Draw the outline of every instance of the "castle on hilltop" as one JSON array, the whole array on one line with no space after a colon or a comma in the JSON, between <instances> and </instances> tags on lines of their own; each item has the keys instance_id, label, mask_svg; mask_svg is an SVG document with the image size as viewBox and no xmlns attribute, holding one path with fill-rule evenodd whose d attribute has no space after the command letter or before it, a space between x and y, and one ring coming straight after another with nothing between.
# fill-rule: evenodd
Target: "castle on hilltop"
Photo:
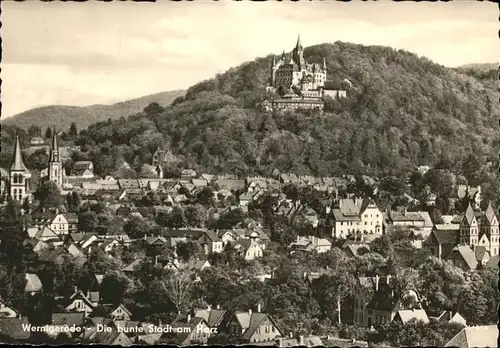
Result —
<instances>
[{"instance_id":1,"label":"castle on hilltop","mask_svg":"<svg viewBox=\"0 0 500 348\"><path fill-rule=\"evenodd\" d=\"M346 97L346 91L340 89L330 90L325 88L325 83L327 79L327 69L325 57L322 63L310 63L305 60L304 55L304 50L299 35L296 46L288 57L284 51L278 61L274 57L271 65L270 84L267 89L270 92L276 92L283 98L270 101L267 100L262 103L262 107L269 111L273 109L295 109L299 108L312 109L322 109L324 105L323 98L325 96L336 98Z\"/></svg>"},{"instance_id":2,"label":"castle on hilltop","mask_svg":"<svg viewBox=\"0 0 500 348\"><path fill-rule=\"evenodd\" d=\"M299 35L296 46L293 50L291 56L287 57L284 51L278 63L274 56L271 70L271 85L279 92L289 90L293 88L297 88L304 92L307 91L318 91L324 88L324 84L326 80L327 72L326 61L323 57L323 63L308 63L303 56L304 50L300 40L300 35Z\"/></svg>"}]
</instances>

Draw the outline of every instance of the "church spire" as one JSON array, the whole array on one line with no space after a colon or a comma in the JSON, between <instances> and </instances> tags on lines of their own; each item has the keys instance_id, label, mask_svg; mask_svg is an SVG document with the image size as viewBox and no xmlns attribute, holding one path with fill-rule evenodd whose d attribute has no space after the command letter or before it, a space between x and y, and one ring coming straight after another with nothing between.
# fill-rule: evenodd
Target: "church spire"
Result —
<instances>
[{"instance_id":1,"label":"church spire","mask_svg":"<svg viewBox=\"0 0 500 348\"><path fill-rule=\"evenodd\" d=\"M49 162L59 162L59 149L57 140L57 136L55 126L53 126L52 139L52 144Z\"/></svg>"},{"instance_id":2,"label":"church spire","mask_svg":"<svg viewBox=\"0 0 500 348\"><path fill-rule=\"evenodd\" d=\"M22 156L18 133L16 133L16 137L14 151L13 159L12 164L10 170L13 171L27 171L27 169L23 161Z\"/></svg>"},{"instance_id":3,"label":"church spire","mask_svg":"<svg viewBox=\"0 0 500 348\"><path fill-rule=\"evenodd\" d=\"M296 47L297 50L301 50L303 49L300 38L300 33L298 36Z\"/></svg>"},{"instance_id":4,"label":"church spire","mask_svg":"<svg viewBox=\"0 0 500 348\"><path fill-rule=\"evenodd\" d=\"M326 70L327 68L326 63L326 59L324 56L323 61L323 70L327 71Z\"/></svg>"}]
</instances>

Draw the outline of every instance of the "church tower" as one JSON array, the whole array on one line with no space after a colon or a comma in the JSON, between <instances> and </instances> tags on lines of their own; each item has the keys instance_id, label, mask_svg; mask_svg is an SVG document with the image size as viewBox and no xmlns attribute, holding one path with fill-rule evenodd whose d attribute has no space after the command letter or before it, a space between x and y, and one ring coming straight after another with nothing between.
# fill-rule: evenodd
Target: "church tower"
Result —
<instances>
[{"instance_id":1,"label":"church tower","mask_svg":"<svg viewBox=\"0 0 500 348\"><path fill-rule=\"evenodd\" d=\"M48 177L49 181L52 181L57 184L60 189L63 183L63 168L62 163L60 159L59 150L57 139L56 130L54 126L53 133L51 150L49 158L48 169Z\"/></svg>"},{"instance_id":2,"label":"church tower","mask_svg":"<svg viewBox=\"0 0 500 348\"><path fill-rule=\"evenodd\" d=\"M460 244L466 244L472 247L477 245L479 241L478 234L478 230L479 228L477 219L470 203L469 204L466 211L460 224Z\"/></svg>"},{"instance_id":3,"label":"church tower","mask_svg":"<svg viewBox=\"0 0 500 348\"><path fill-rule=\"evenodd\" d=\"M29 184L29 179L31 178L31 174L23 162L19 139L17 133L15 143L13 159L10 169L9 174L9 193L11 198L16 201L21 202L27 197L30 189Z\"/></svg>"},{"instance_id":4,"label":"church tower","mask_svg":"<svg viewBox=\"0 0 500 348\"><path fill-rule=\"evenodd\" d=\"M483 220L481 226L481 232L487 235L489 239L490 245L490 255L495 256L499 254L499 223L497 217L493 208L490 201L484 215Z\"/></svg>"}]
</instances>

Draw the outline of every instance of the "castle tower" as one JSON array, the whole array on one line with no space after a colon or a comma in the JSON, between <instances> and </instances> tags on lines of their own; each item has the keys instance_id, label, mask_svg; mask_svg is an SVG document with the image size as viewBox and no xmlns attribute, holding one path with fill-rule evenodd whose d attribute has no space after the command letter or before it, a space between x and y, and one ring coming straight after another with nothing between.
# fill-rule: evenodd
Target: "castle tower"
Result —
<instances>
[{"instance_id":1,"label":"castle tower","mask_svg":"<svg viewBox=\"0 0 500 348\"><path fill-rule=\"evenodd\" d=\"M305 60L303 56L303 47L301 43L300 37L300 33L298 36L297 42L292 55L293 59L299 66L299 67L301 70L306 68Z\"/></svg>"},{"instance_id":2,"label":"castle tower","mask_svg":"<svg viewBox=\"0 0 500 348\"><path fill-rule=\"evenodd\" d=\"M495 256L499 254L499 237L500 239L499 230L499 223L497 217L493 208L490 201L489 203L482 220L481 227L481 233L487 235L490 242L490 246L489 250L491 256Z\"/></svg>"},{"instance_id":3,"label":"castle tower","mask_svg":"<svg viewBox=\"0 0 500 348\"><path fill-rule=\"evenodd\" d=\"M460 224L460 244L466 244L472 247L478 244L479 240L478 235L478 230L479 226L473 210L471 204L469 204L468 207Z\"/></svg>"},{"instance_id":4,"label":"castle tower","mask_svg":"<svg viewBox=\"0 0 500 348\"><path fill-rule=\"evenodd\" d=\"M23 162L20 144L18 135L16 133L16 138L14 150L13 159L9 172L9 193L11 198L16 201L21 202L27 197L30 189L29 184L29 179L31 178L31 174Z\"/></svg>"},{"instance_id":5,"label":"castle tower","mask_svg":"<svg viewBox=\"0 0 500 348\"><path fill-rule=\"evenodd\" d=\"M60 189L63 183L63 168L62 163L60 159L59 152L59 148L57 140L57 136L55 127L54 126L53 131L51 149L48 166L48 177L49 181L52 181L57 184Z\"/></svg>"}]
</instances>

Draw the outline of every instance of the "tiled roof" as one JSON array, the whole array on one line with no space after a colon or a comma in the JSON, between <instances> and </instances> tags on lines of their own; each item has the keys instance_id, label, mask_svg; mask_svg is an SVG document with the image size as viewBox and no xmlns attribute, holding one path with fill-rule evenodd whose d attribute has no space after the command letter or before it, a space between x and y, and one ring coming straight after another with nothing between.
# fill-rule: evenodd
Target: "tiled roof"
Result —
<instances>
[{"instance_id":1,"label":"tiled roof","mask_svg":"<svg viewBox=\"0 0 500 348\"><path fill-rule=\"evenodd\" d=\"M36 292L41 290L42 288L42 284L38 276L35 274L26 273L25 277L27 282L25 288L25 292Z\"/></svg>"},{"instance_id":2,"label":"tiled roof","mask_svg":"<svg viewBox=\"0 0 500 348\"><path fill-rule=\"evenodd\" d=\"M497 347L498 345L497 338L498 340L498 330L497 325L487 325L485 326L479 326L467 327L463 329L448 342L445 346L446 347L472 348L473 347Z\"/></svg>"},{"instance_id":3,"label":"tiled roof","mask_svg":"<svg viewBox=\"0 0 500 348\"><path fill-rule=\"evenodd\" d=\"M336 221L361 221L359 216L357 215L353 215L345 216L340 209L333 209L332 212L333 216Z\"/></svg>"},{"instance_id":4,"label":"tiled roof","mask_svg":"<svg viewBox=\"0 0 500 348\"><path fill-rule=\"evenodd\" d=\"M473 221L475 217L475 214L473 209L472 208L471 204L469 204L465 213L465 217L464 222L468 224L468 225L472 225Z\"/></svg>"},{"instance_id":5,"label":"tiled roof","mask_svg":"<svg viewBox=\"0 0 500 348\"><path fill-rule=\"evenodd\" d=\"M477 262L476 256L473 250L467 245L456 245L452 250L449 257L447 258L450 258L454 253L458 252L471 270L477 268L478 260Z\"/></svg>"},{"instance_id":6,"label":"tiled roof","mask_svg":"<svg viewBox=\"0 0 500 348\"><path fill-rule=\"evenodd\" d=\"M85 313L53 313L52 316L52 324L55 325L64 325L73 326L71 325L79 326L83 325L85 320Z\"/></svg>"},{"instance_id":7,"label":"tiled roof","mask_svg":"<svg viewBox=\"0 0 500 348\"><path fill-rule=\"evenodd\" d=\"M499 265L500 256L498 255L494 255L496 256L491 257L487 263L486 266L489 268L498 269Z\"/></svg>"},{"instance_id":8,"label":"tiled roof","mask_svg":"<svg viewBox=\"0 0 500 348\"><path fill-rule=\"evenodd\" d=\"M398 211L390 211L390 216L393 221L416 221L425 222L425 220L420 213L421 212L407 212L403 213Z\"/></svg>"},{"instance_id":9,"label":"tiled roof","mask_svg":"<svg viewBox=\"0 0 500 348\"><path fill-rule=\"evenodd\" d=\"M483 222L489 224L487 225L491 225L496 217L495 211L494 210L491 204L491 200L488 204L488 206L484 214L484 217Z\"/></svg>"},{"instance_id":10,"label":"tiled roof","mask_svg":"<svg viewBox=\"0 0 500 348\"><path fill-rule=\"evenodd\" d=\"M29 323L26 317L21 319L17 318L0 318L0 342L4 336L5 337L15 341L21 341L30 338L30 332L23 329L22 325Z\"/></svg>"},{"instance_id":11,"label":"tiled roof","mask_svg":"<svg viewBox=\"0 0 500 348\"><path fill-rule=\"evenodd\" d=\"M453 244L453 245L457 244L458 238L458 233L459 229L445 229L447 230L434 229L429 236L429 238L433 235L434 235L440 244ZM438 228L437 224L436 227Z\"/></svg>"},{"instance_id":12,"label":"tiled roof","mask_svg":"<svg viewBox=\"0 0 500 348\"><path fill-rule=\"evenodd\" d=\"M474 249L475 257L476 255L476 260L479 262L485 259L488 260L489 260L490 257L489 252L484 246L476 246Z\"/></svg>"},{"instance_id":13,"label":"tiled roof","mask_svg":"<svg viewBox=\"0 0 500 348\"><path fill-rule=\"evenodd\" d=\"M214 327L218 325L222 320L226 311L221 309L199 309L195 310L195 317L200 317L204 319L207 323L209 327Z\"/></svg>"},{"instance_id":14,"label":"tiled roof","mask_svg":"<svg viewBox=\"0 0 500 348\"><path fill-rule=\"evenodd\" d=\"M397 313L403 324L404 324L413 319L416 319L422 321L427 324L428 322L429 324L429 319L425 310L421 309L415 309L411 310L399 310Z\"/></svg>"}]
</instances>

